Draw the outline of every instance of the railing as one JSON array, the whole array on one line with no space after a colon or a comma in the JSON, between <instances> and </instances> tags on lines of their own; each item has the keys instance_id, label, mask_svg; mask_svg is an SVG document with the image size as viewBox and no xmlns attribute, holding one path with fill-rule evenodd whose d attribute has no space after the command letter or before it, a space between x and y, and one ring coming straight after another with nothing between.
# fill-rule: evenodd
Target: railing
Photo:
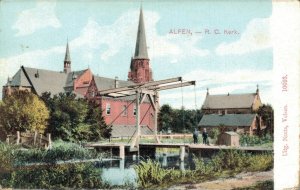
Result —
<instances>
[{"instance_id":1,"label":"railing","mask_svg":"<svg viewBox=\"0 0 300 190\"><path fill-rule=\"evenodd\" d=\"M164 138L171 138L169 139L177 138L181 139L182 138L190 138L194 135L190 134L178 134L174 133L176 134L157 134L157 137L161 139ZM142 139L143 137L146 138L153 138L156 136L152 135L141 135Z\"/></svg>"},{"instance_id":2,"label":"railing","mask_svg":"<svg viewBox=\"0 0 300 190\"><path fill-rule=\"evenodd\" d=\"M12 144L21 145L26 148L38 147L41 148L47 148L45 149L51 148L52 141L51 140L51 135L49 132L46 137L41 134L36 133L38 132L30 133L25 132L23 133L17 131L15 135L7 135L6 141L8 144Z\"/></svg>"}]
</instances>

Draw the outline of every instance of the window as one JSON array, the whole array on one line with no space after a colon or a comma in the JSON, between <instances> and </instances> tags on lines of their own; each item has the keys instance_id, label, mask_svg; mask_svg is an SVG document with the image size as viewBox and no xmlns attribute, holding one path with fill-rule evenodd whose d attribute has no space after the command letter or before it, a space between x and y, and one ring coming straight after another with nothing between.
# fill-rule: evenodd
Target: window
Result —
<instances>
[{"instance_id":1,"label":"window","mask_svg":"<svg viewBox=\"0 0 300 190\"><path fill-rule=\"evenodd\" d=\"M122 114L123 116L127 116L127 109L126 105L123 105L122 108Z\"/></svg>"},{"instance_id":2,"label":"window","mask_svg":"<svg viewBox=\"0 0 300 190\"><path fill-rule=\"evenodd\" d=\"M136 106L134 106L133 109L133 114L135 117L136 113Z\"/></svg>"},{"instance_id":3,"label":"window","mask_svg":"<svg viewBox=\"0 0 300 190\"><path fill-rule=\"evenodd\" d=\"M108 103L106 103L106 114L109 115L110 115L111 109L110 104Z\"/></svg>"}]
</instances>

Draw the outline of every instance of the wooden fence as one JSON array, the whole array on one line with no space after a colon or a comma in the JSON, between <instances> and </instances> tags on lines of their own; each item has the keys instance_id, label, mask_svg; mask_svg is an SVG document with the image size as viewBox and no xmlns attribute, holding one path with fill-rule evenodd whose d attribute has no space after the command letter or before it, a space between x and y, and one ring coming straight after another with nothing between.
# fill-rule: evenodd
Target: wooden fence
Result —
<instances>
[{"instance_id":1,"label":"wooden fence","mask_svg":"<svg viewBox=\"0 0 300 190\"><path fill-rule=\"evenodd\" d=\"M17 131L15 135L7 135L6 141L8 144L12 144L21 145L25 148L34 148L32 147L44 148L48 149L52 147L51 135L49 132L46 137L41 134L36 133L38 132L30 133L26 133L28 132L22 133L18 131Z\"/></svg>"}]
</instances>

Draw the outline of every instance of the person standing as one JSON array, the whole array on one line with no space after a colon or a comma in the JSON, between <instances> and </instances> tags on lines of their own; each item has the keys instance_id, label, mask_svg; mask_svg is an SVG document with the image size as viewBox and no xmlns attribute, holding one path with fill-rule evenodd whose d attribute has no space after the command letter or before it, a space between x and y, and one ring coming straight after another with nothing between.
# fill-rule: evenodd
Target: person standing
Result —
<instances>
[{"instance_id":1,"label":"person standing","mask_svg":"<svg viewBox=\"0 0 300 190\"><path fill-rule=\"evenodd\" d=\"M197 129L196 127L193 133L194 144L198 144L198 139L199 133Z\"/></svg>"},{"instance_id":2,"label":"person standing","mask_svg":"<svg viewBox=\"0 0 300 190\"><path fill-rule=\"evenodd\" d=\"M203 140L203 144L208 144L208 138L207 140L208 136L208 134L205 127L203 130L202 136Z\"/></svg>"}]
</instances>

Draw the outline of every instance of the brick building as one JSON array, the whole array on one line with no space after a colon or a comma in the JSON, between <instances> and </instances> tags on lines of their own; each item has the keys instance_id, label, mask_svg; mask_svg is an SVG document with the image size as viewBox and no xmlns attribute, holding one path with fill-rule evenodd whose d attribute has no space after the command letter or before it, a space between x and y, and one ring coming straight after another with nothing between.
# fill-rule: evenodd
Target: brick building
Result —
<instances>
[{"instance_id":1,"label":"brick building","mask_svg":"<svg viewBox=\"0 0 300 190\"><path fill-rule=\"evenodd\" d=\"M72 71L72 63L69 49L69 45L67 42L65 56L63 64L63 71L54 71L35 68L31 68L22 66L12 78L8 78L7 82L3 87L3 97L9 95L14 91L26 90L34 93L40 96L44 92L49 92L53 95L56 94L70 92L75 93L78 97L90 99L95 99L100 103L106 123L114 125L112 133L115 136L131 136L135 131L131 129L135 127L135 105L134 103L135 97L131 96L120 98L100 97L96 95L98 91L131 85L132 84L149 82L153 80L152 75L152 71L150 67L150 60L148 56L143 15L143 11L141 8L140 12L135 51L135 55L131 58L130 69L128 76L128 80L119 80L118 77L112 78L101 77L94 75L89 68L84 70L76 71ZM141 117L142 133L150 133L154 126L153 110L150 103L146 100L141 106L140 110ZM123 134L124 131L128 133Z\"/></svg>"},{"instance_id":2,"label":"brick building","mask_svg":"<svg viewBox=\"0 0 300 190\"><path fill-rule=\"evenodd\" d=\"M219 128L220 130L221 126L223 131L234 131L240 134L247 134L251 135L256 134L258 130L262 130L266 127L263 124L261 119L255 112L262 104L259 94L259 89L257 85L257 89L255 93L234 94L210 95L208 89L207 92L206 97L202 106L202 113L204 114L199 124L199 128L206 128L209 132L214 128Z\"/></svg>"}]
</instances>

